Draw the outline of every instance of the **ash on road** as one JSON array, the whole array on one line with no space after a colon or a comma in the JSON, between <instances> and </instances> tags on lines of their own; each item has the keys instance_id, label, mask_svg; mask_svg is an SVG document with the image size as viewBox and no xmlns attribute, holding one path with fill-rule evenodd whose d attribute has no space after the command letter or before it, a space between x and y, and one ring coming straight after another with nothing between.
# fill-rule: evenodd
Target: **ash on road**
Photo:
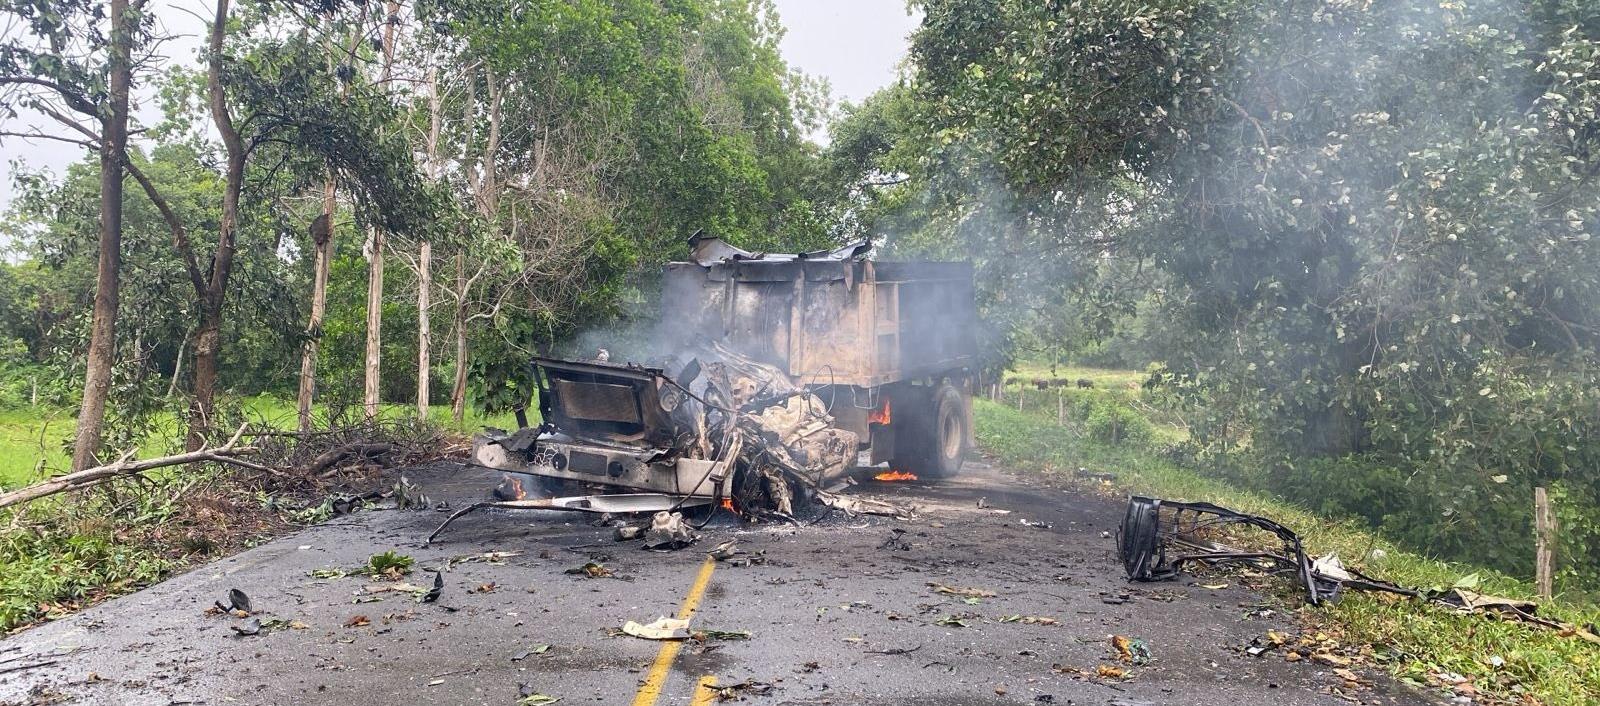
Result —
<instances>
[{"instance_id":1,"label":"ash on road","mask_svg":"<svg viewBox=\"0 0 1600 706\"><path fill-rule=\"evenodd\" d=\"M542 512L487 514L461 521L430 547L421 542L444 516L434 512L368 511L304 530L0 642L0 661L54 659L51 665L0 675L0 703L175 704L516 704L520 688L580 704L705 704L713 694L697 684L708 675L724 686L749 681L773 684L767 695L745 694L747 702L781 704L1344 704L1342 681L1320 665L1286 663L1279 653L1255 658L1242 653L1253 637L1294 627L1291 613L1257 610L1263 598L1238 588L1208 589L1191 580L1131 586L1123 579L1112 539L1122 504L973 463L957 479L931 484L867 484L860 491L918 505L918 520L837 517L815 526L710 526L698 546L659 554L611 541L612 530L589 525L590 516ZM691 621L695 630L750 631L749 640L688 641L666 663L661 643L614 633L628 619L643 623L678 613L705 568L705 551L730 537L766 563L715 563ZM314 570L357 566L388 549L414 557L416 569L406 580L422 588L432 584L427 568L446 566L439 602L421 603L405 592L369 593L363 577L313 578ZM433 497L456 505L482 498L496 480L488 471L443 465L408 472ZM267 631L255 637L235 634L244 619L206 613L234 587L246 591ZM1375 677L1380 686L1352 695L1368 704L1428 703L1428 699ZM1120 663L1109 646L1112 634L1142 639L1155 658L1143 667ZM585 578L565 571L599 559L615 578ZM993 597L966 597L936 592L929 583L993 592ZM1088 678L1101 664L1126 669L1126 681ZM449 560L487 552L516 553L502 562Z\"/></svg>"}]
</instances>

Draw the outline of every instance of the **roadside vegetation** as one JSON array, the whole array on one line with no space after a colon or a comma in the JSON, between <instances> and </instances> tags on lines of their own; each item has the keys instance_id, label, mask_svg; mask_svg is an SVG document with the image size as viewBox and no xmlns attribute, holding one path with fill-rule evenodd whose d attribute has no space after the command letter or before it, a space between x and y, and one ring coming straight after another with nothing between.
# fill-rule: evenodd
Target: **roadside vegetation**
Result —
<instances>
[{"instance_id":1,"label":"roadside vegetation","mask_svg":"<svg viewBox=\"0 0 1600 706\"><path fill-rule=\"evenodd\" d=\"M1252 489L1188 460L1186 436L1173 415L1160 411L1140 385L1148 373L1062 367L1060 376L1095 381L1094 388L1063 387L1060 393L1036 391L1031 380L1050 377L1049 370L1025 364L999 400L981 399L975 405L978 439L984 450L1011 468L1063 477L1115 499L1134 494L1179 500L1212 502L1242 512L1271 517L1298 532L1310 554L1334 553L1365 573L1411 587L1440 589L1469 584L1482 593L1536 601L1534 586L1526 577L1510 576L1474 562L1441 560L1422 547L1401 544L1361 516L1318 511L1266 489ZM1529 703L1576 706L1600 701L1600 646L1547 629L1479 615L1462 615L1425 602L1351 591L1333 605L1299 611L1306 633L1322 632L1344 646L1362 646L1360 660L1415 685L1477 699L1481 703ZM1540 604L1540 615L1582 626L1600 622L1600 608L1580 593ZM1298 605L1304 595L1287 579L1271 584L1286 605ZM1119 417L1129 432L1113 433L1100 419ZM1269 652L1261 659L1283 659L1283 653ZM1058 424L1058 409L1069 410Z\"/></svg>"},{"instance_id":2,"label":"roadside vegetation","mask_svg":"<svg viewBox=\"0 0 1600 706\"><path fill-rule=\"evenodd\" d=\"M41 479L67 466L70 459L70 441L73 435L74 421L71 410L45 406L24 408L0 409L0 490L17 487ZM265 394L227 401L225 406L238 409L240 416L259 430L271 429L286 431L296 429L297 411L292 401ZM515 428L516 420L512 412L486 413L470 404L460 421L452 420L447 406L430 409L429 420L441 429L466 435L486 427ZM137 458L150 458L179 450L183 446L181 408L177 408L164 418L159 418L137 446ZM378 419L389 420L402 419L413 413L414 408L400 404L383 404ZM319 427L326 427L329 410L325 405L315 409Z\"/></svg>"}]
</instances>

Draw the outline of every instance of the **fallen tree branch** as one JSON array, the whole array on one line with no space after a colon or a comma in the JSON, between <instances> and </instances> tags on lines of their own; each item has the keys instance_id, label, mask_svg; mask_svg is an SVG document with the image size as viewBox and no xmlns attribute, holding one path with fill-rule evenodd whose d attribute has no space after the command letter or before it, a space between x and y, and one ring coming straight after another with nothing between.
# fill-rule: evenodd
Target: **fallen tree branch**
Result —
<instances>
[{"instance_id":1,"label":"fallen tree branch","mask_svg":"<svg viewBox=\"0 0 1600 706\"><path fill-rule=\"evenodd\" d=\"M36 484L0 495L0 508L21 504L52 495L93 486L115 478L136 475L159 468L209 461L235 465L259 471L272 470L236 457L255 453L254 447L237 445L247 426L243 424L224 445L180 454L141 460L131 460L131 451L116 462L55 477Z\"/></svg>"},{"instance_id":2,"label":"fallen tree branch","mask_svg":"<svg viewBox=\"0 0 1600 706\"><path fill-rule=\"evenodd\" d=\"M393 451L398 447L394 444L385 442L352 442L329 450L319 455L302 469L302 473L310 475L319 473L353 455L359 458L369 458Z\"/></svg>"}]
</instances>

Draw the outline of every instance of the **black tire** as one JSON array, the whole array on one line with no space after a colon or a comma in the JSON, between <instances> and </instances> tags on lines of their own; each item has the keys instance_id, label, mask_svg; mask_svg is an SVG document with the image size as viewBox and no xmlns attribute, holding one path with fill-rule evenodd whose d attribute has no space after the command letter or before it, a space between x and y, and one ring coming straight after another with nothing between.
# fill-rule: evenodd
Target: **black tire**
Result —
<instances>
[{"instance_id":1,"label":"black tire","mask_svg":"<svg viewBox=\"0 0 1600 706\"><path fill-rule=\"evenodd\" d=\"M896 469L907 470L925 478L946 478L958 473L969 450L968 445L970 421L965 398L957 388L947 383L941 383L928 398L908 415L903 426L896 422L896 452L893 464Z\"/></svg>"}]
</instances>

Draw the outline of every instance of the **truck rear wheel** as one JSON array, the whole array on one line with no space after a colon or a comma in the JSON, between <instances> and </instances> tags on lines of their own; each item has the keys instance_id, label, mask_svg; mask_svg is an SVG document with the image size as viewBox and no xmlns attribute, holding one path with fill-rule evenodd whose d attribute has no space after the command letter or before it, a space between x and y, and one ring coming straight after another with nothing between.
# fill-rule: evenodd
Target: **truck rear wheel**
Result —
<instances>
[{"instance_id":1,"label":"truck rear wheel","mask_svg":"<svg viewBox=\"0 0 1600 706\"><path fill-rule=\"evenodd\" d=\"M910 413L903 427L896 421L896 452L893 464L896 469L907 470L920 476L935 478L950 477L958 472L968 451L969 421L965 400L959 390L948 383L941 383L924 403Z\"/></svg>"}]
</instances>

